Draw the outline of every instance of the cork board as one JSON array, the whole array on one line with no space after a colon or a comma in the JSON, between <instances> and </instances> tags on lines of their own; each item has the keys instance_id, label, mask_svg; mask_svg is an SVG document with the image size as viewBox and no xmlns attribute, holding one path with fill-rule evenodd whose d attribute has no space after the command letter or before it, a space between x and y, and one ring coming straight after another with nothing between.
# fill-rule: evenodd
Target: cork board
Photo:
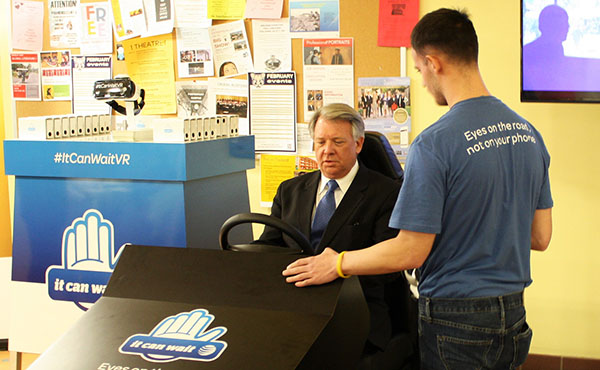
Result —
<instances>
[{"instance_id":1,"label":"cork board","mask_svg":"<svg viewBox=\"0 0 600 370\"><path fill-rule=\"evenodd\" d=\"M377 77L400 76L400 49L392 47L377 47L378 11L378 1L350 0L340 0L340 37L354 37L354 68L355 92L357 83L359 77ZM24 101L16 101L16 117L68 114L71 113L71 101L52 101L46 102ZM303 122L303 69L302 39L292 39L292 67L297 76L297 113L298 121ZM47 14L48 0L43 0L45 12L43 50L56 50L50 48L49 33L49 24ZM118 61L116 57L115 42L113 42L113 76L118 74L127 73L125 61ZM251 20L244 20L251 50L253 50ZM282 17L288 17L289 11L289 0L284 0ZM71 49L72 54L79 54L79 49ZM95 2L95 0L81 0L81 3ZM227 22L215 20L212 24L217 24ZM175 30L171 33L175 40ZM176 60L176 47L173 51Z\"/></svg>"}]
</instances>

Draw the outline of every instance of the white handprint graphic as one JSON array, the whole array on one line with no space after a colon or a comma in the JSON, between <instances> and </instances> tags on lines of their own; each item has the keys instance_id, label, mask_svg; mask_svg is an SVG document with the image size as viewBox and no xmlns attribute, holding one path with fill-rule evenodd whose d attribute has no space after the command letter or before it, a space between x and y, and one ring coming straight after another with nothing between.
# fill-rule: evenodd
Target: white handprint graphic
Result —
<instances>
[{"instance_id":1,"label":"white handprint graphic","mask_svg":"<svg viewBox=\"0 0 600 370\"><path fill-rule=\"evenodd\" d=\"M89 209L81 217L74 219L70 226L65 229L62 240L62 266L51 266L47 269L46 278L50 297L55 300L71 301L84 311L101 296L123 248L116 253L114 247L114 229L112 223L104 217L98 210Z\"/></svg>"},{"instance_id":2,"label":"white handprint graphic","mask_svg":"<svg viewBox=\"0 0 600 370\"><path fill-rule=\"evenodd\" d=\"M93 209L86 211L82 217L74 220L71 226L65 229L63 236L63 263L65 268L69 269L112 272L116 263L117 258L114 252L114 246L113 225L109 220L105 220L100 212Z\"/></svg>"},{"instance_id":3,"label":"white handprint graphic","mask_svg":"<svg viewBox=\"0 0 600 370\"><path fill-rule=\"evenodd\" d=\"M168 362L180 359L184 359L200 361L212 361L219 357L227 346L226 342L216 340L227 332L226 327L218 327L205 331L214 320L214 316L204 309L198 309L190 312L186 312L166 318L161 322L147 335L135 335L127 339L120 349L121 353L138 354L148 361L159 362Z\"/></svg>"}]
</instances>

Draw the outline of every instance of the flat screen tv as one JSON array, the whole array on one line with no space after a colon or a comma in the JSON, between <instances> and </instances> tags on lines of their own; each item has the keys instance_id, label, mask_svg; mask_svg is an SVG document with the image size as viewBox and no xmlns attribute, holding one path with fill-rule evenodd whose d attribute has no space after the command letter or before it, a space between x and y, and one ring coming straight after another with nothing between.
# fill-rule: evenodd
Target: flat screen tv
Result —
<instances>
[{"instance_id":1,"label":"flat screen tv","mask_svg":"<svg viewBox=\"0 0 600 370\"><path fill-rule=\"evenodd\" d=\"M521 102L567 102L600 103L600 0L521 0Z\"/></svg>"}]
</instances>

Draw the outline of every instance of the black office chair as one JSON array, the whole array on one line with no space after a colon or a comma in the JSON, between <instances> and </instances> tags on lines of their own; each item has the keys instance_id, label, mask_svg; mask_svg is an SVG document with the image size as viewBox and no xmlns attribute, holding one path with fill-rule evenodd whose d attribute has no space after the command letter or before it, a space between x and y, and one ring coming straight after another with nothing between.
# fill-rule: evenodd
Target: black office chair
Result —
<instances>
[{"instance_id":1,"label":"black office chair","mask_svg":"<svg viewBox=\"0 0 600 370\"><path fill-rule=\"evenodd\" d=\"M402 167L397 158L391 145L384 134L373 131L366 131L363 147L358 156L359 161L372 170L379 172L389 177L402 184L404 173Z\"/></svg>"}]
</instances>

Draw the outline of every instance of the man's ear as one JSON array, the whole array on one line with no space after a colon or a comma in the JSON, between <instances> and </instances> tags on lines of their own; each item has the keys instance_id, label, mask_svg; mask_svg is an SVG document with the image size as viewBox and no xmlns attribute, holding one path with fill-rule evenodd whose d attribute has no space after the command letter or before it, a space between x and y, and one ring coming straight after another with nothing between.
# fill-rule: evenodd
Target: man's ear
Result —
<instances>
[{"instance_id":1,"label":"man's ear","mask_svg":"<svg viewBox=\"0 0 600 370\"><path fill-rule=\"evenodd\" d=\"M430 54L429 54L425 56L425 58L427 62L427 67L431 69L431 71L437 74L439 74L442 70L442 61L438 56Z\"/></svg>"},{"instance_id":2,"label":"man's ear","mask_svg":"<svg viewBox=\"0 0 600 370\"><path fill-rule=\"evenodd\" d=\"M364 141L365 140L363 136L356 141L357 146L356 147L356 154L359 154L361 151L363 147Z\"/></svg>"}]
</instances>

